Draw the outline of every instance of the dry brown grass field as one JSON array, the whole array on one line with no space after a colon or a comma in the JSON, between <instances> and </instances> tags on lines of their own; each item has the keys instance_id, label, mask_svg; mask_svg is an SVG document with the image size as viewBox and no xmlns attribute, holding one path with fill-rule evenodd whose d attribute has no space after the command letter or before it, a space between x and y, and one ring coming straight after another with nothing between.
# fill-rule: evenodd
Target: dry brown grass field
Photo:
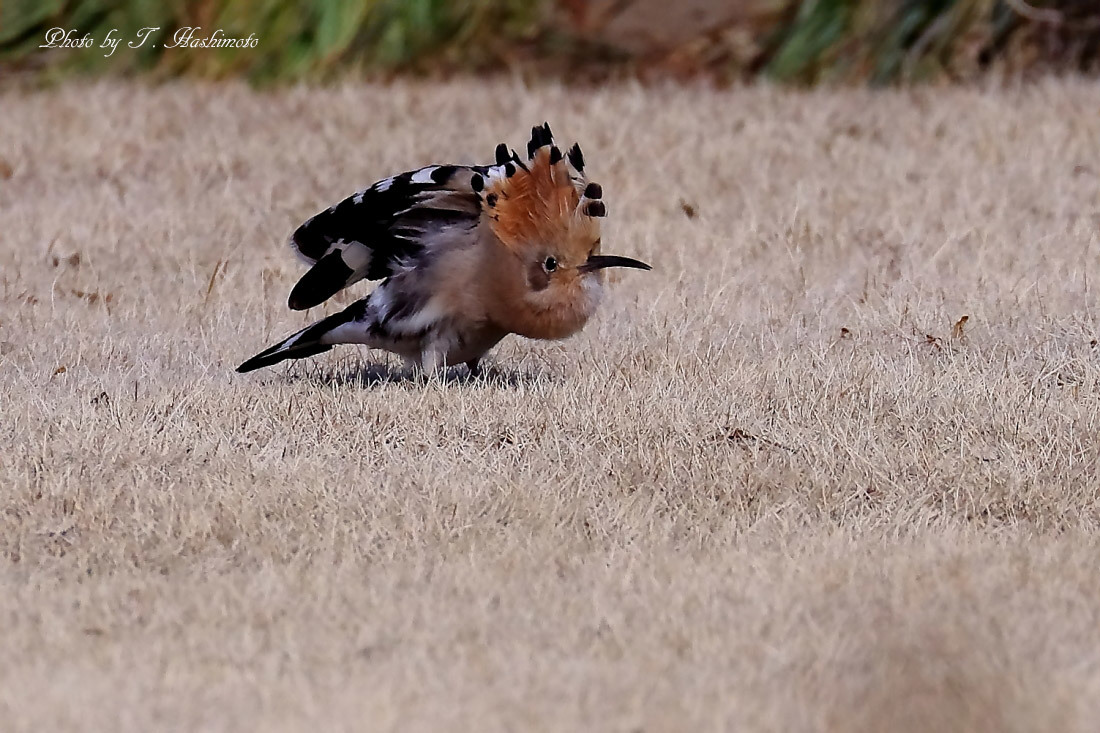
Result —
<instances>
[{"instance_id":1,"label":"dry brown grass field","mask_svg":"<svg viewBox=\"0 0 1100 733\"><path fill-rule=\"evenodd\" d=\"M298 730L659 731L1088 731L1100 720L1100 430L1100 86L1051 79L1021 88L808 92L624 86L592 90L469 81L256 92L238 86L91 84L0 94L0 728L6 731ZM299 221L377 178L432 162L485 162L500 139L521 148L532 125L546 119L561 139L580 140L609 205L604 250L650 261L654 272L620 271L600 316L575 338L557 343L506 340L490 357L489 376L417 382L397 359L353 347L245 376L232 371L243 359L320 315L287 311L286 294L302 270L283 243Z\"/></svg>"}]
</instances>

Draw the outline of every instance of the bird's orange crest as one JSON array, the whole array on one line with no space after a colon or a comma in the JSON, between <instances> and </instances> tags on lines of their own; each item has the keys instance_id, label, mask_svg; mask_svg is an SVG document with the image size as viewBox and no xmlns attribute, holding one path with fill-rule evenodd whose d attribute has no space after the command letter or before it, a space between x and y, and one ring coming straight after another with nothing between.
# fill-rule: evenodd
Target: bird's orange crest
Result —
<instances>
[{"instance_id":1,"label":"bird's orange crest","mask_svg":"<svg viewBox=\"0 0 1100 733\"><path fill-rule=\"evenodd\" d=\"M575 242L580 257L586 256L593 242L599 238L599 218L607 215L600 185L588 182L584 174L584 159L579 145L575 144L564 155L554 143L549 124L532 128L532 137L528 145L528 159L525 163L502 143L496 148L496 165L490 167L484 177L476 173L472 185L480 196L483 215L488 217L491 230L501 243L513 250L551 241L567 245Z\"/></svg>"}]
</instances>

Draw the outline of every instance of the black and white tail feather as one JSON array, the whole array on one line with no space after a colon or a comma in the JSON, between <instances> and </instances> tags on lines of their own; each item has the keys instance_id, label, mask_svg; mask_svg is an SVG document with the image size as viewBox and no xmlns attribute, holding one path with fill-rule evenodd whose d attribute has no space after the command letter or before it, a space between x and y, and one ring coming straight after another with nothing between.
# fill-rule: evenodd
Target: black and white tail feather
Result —
<instances>
[{"instance_id":1,"label":"black and white tail feather","mask_svg":"<svg viewBox=\"0 0 1100 733\"><path fill-rule=\"evenodd\" d=\"M353 321L354 315L349 308L344 311L329 316L295 333L244 362L237 369L239 374L274 365L286 360L306 358L331 350L335 343L330 340L338 327Z\"/></svg>"},{"instance_id":2,"label":"black and white tail feather","mask_svg":"<svg viewBox=\"0 0 1100 733\"><path fill-rule=\"evenodd\" d=\"M496 150L494 166L432 165L381 180L306 220L289 239L290 248L311 268L293 288L287 303L292 310L304 310L319 305L343 289L363 279L384 281L364 299L299 331L242 363L236 370L242 373L326 352L336 344L359 343L397 353L429 370L443 363L465 363L475 372L479 358L507 334L493 331L439 335L447 318L430 294L417 285L423 270L440 250L474 244L487 202L484 190L489 182L512 177L517 169L528 170L518 155L502 143ZM584 185L584 157L578 144L567 151L570 179L588 195L596 184ZM533 128L528 148L529 162L546 146L557 152L548 123ZM590 216L603 216L603 209L589 211Z\"/></svg>"}]
</instances>

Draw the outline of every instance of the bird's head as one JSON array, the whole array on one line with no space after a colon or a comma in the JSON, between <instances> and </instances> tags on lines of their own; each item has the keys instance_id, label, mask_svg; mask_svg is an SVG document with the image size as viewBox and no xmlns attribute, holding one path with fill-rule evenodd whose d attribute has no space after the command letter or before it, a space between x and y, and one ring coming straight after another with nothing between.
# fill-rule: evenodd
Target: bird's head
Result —
<instances>
[{"instance_id":1,"label":"bird's head","mask_svg":"<svg viewBox=\"0 0 1100 733\"><path fill-rule=\"evenodd\" d=\"M576 143L565 154L554 144L548 124L533 128L526 164L502 143L496 150L496 165L489 168L485 176L476 174L472 183L479 196L482 212L498 246L493 267L498 291L503 294L498 318L509 331L533 338L562 338L578 331L594 313L602 295L605 268L628 267L650 270L650 265L631 258L601 254L600 220L607 214L601 185L587 180L584 173L584 156Z\"/></svg>"}]
</instances>

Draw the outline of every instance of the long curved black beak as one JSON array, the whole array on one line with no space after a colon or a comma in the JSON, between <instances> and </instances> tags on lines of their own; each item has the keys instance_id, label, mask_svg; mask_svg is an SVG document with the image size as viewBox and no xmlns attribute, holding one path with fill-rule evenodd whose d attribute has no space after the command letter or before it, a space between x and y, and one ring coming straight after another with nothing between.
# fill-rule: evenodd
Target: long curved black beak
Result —
<instances>
[{"instance_id":1,"label":"long curved black beak","mask_svg":"<svg viewBox=\"0 0 1100 733\"><path fill-rule=\"evenodd\" d=\"M582 272L590 272L609 267L627 267L645 270L652 270L651 266L643 262L628 257L605 255L593 255L588 258L586 262L578 268Z\"/></svg>"}]
</instances>

